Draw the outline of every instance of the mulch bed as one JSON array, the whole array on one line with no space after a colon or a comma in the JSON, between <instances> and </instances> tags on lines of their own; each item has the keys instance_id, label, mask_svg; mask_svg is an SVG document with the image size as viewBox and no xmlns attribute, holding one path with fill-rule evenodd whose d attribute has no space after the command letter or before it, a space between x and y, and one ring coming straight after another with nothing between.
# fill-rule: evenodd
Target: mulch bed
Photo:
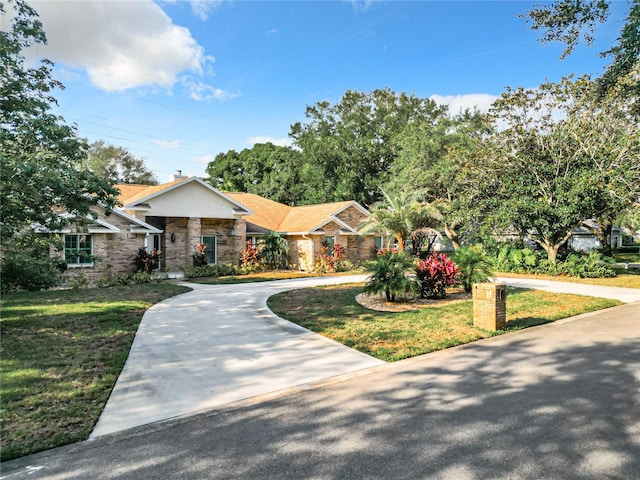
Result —
<instances>
[{"instance_id":1,"label":"mulch bed","mask_svg":"<svg viewBox=\"0 0 640 480\"><path fill-rule=\"evenodd\" d=\"M447 294L445 299L436 300L417 298L411 298L401 299L395 302L386 302L382 295L368 295L363 293L356 295L356 301L361 305L369 309L382 312L400 312L413 311L435 306L440 306L472 299L472 292L466 292L462 289L447 289Z\"/></svg>"}]
</instances>

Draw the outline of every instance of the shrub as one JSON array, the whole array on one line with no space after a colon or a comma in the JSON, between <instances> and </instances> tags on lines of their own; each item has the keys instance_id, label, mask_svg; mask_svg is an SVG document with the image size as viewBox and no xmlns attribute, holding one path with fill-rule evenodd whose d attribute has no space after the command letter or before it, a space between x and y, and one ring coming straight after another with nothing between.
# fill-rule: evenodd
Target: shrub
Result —
<instances>
[{"instance_id":1,"label":"shrub","mask_svg":"<svg viewBox=\"0 0 640 480\"><path fill-rule=\"evenodd\" d=\"M134 259L134 264L137 272L145 272L150 274L154 269L158 268L159 262L160 253L156 248L151 252L147 251L146 247L140 247L138 250Z\"/></svg>"},{"instance_id":2,"label":"shrub","mask_svg":"<svg viewBox=\"0 0 640 480\"><path fill-rule=\"evenodd\" d=\"M403 296L409 293L414 293L417 289L417 285L415 281L406 277L405 272L407 268L411 266L411 260L404 253L385 253L377 256L375 260L367 263L366 268L370 275L364 288L364 292L370 295L374 295L383 293L387 302L394 302L398 296Z\"/></svg>"},{"instance_id":3,"label":"shrub","mask_svg":"<svg viewBox=\"0 0 640 480\"><path fill-rule=\"evenodd\" d=\"M151 276L148 272L144 271L139 271L134 274L131 278L131 283L136 285L141 284L146 284L151 282Z\"/></svg>"},{"instance_id":4,"label":"shrub","mask_svg":"<svg viewBox=\"0 0 640 480\"><path fill-rule=\"evenodd\" d=\"M119 284L119 276L114 272L109 272L102 275L96 279L96 287L109 287L114 286Z\"/></svg>"},{"instance_id":5,"label":"shrub","mask_svg":"<svg viewBox=\"0 0 640 480\"><path fill-rule=\"evenodd\" d=\"M329 254L329 245L326 241L322 243L320 258L314 263L314 271L318 273L333 273L341 271L348 271L353 264L344 258L345 253L345 249L343 245L336 242L333 247L333 251Z\"/></svg>"},{"instance_id":6,"label":"shrub","mask_svg":"<svg viewBox=\"0 0 640 480\"><path fill-rule=\"evenodd\" d=\"M255 271L259 268L261 259L260 251L258 247L250 240L247 243L247 245L241 254L240 263L241 271L245 273L250 273Z\"/></svg>"},{"instance_id":7,"label":"shrub","mask_svg":"<svg viewBox=\"0 0 640 480\"><path fill-rule=\"evenodd\" d=\"M1 290L3 293L12 291L21 290L35 291L52 288L60 285L63 273L67 267L65 262L59 259L51 258L49 254L49 239L35 234L27 234L22 237L17 238L12 248L6 250L0 265Z\"/></svg>"},{"instance_id":8,"label":"shrub","mask_svg":"<svg viewBox=\"0 0 640 480\"><path fill-rule=\"evenodd\" d=\"M486 282L492 274L492 269L491 262L488 256L484 251L481 245L462 247L457 250L454 255L455 264L459 267L459 276L458 281L463 285L465 292L471 292L473 283L479 283Z\"/></svg>"},{"instance_id":9,"label":"shrub","mask_svg":"<svg viewBox=\"0 0 640 480\"><path fill-rule=\"evenodd\" d=\"M193 261L193 265L195 268L207 266L208 262L206 254L206 247L203 243L199 243L196 247L196 253L192 254Z\"/></svg>"},{"instance_id":10,"label":"shrub","mask_svg":"<svg viewBox=\"0 0 640 480\"><path fill-rule=\"evenodd\" d=\"M606 261L600 252L595 251L591 251L588 255L584 255L572 253L567 258L560 266L562 273L573 276L584 278L590 278L611 277L616 276L615 271L610 267L611 261Z\"/></svg>"},{"instance_id":11,"label":"shrub","mask_svg":"<svg viewBox=\"0 0 640 480\"><path fill-rule=\"evenodd\" d=\"M235 275L238 273L238 268L230 264L225 265L213 264L212 265L208 265L196 267L186 267L184 275L185 278L194 278L213 277Z\"/></svg>"},{"instance_id":12,"label":"shrub","mask_svg":"<svg viewBox=\"0 0 640 480\"><path fill-rule=\"evenodd\" d=\"M494 268L499 271L506 272L511 272L524 273L534 271L540 260L535 251L529 248L517 248L510 244L504 244L498 248L494 262Z\"/></svg>"},{"instance_id":13,"label":"shrub","mask_svg":"<svg viewBox=\"0 0 640 480\"><path fill-rule=\"evenodd\" d=\"M68 284L71 288L75 290L83 288L87 288L89 285L89 280L84 272L80 272L77 274L69 277Z\"/></svg>"},{"instance_id":14,"label":"shrub","mask_svg":"<svg viewBox=\"0 0 640 480\"><path fill-rule=\"evenodd\" d=\"M458 266L444 254L440 254L433 252L426 260L416 260L414 267L420 286L420 291L421 297L434 299L445 298L447 286L457 283L459 270Z\"/></svg>"},{"instance_id":15,"label":"shrub","mask_svg":"<svg viewBox=\"0 0 640 480\"><path fill-rule=\"evenodd\" d=\"M286 240L276 232L270 232L264 237L261 251L261 255L264 261L269 267L277 269L282 266L286 266L287 261L288 247Z\"/></svg>"}]
</instances>

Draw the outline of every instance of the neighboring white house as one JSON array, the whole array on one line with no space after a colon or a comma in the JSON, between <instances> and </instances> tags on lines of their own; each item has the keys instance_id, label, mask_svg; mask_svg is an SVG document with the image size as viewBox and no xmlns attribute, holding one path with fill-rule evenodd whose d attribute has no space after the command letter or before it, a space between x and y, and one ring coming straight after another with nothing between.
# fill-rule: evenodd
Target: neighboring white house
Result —
<instances>
[{"instance_id":1,"label":"neighboring white house","mask_svg":"<svg viewBox=\"0 0 640 480\"><path fill-rule=\"evenodd\" d=\"M575 250L588 252L593 249L599 249L603 247L600 242L594 234L589 231L586 227L582 226L574 229L573 234L569 241L569 247ZM614 226L612 230L611 239L611 248L620 248L623 244L623 231L618 227ZM590 221L588 223L596 229L600 229L594 222Z\"/></svg>"}]
</instances>

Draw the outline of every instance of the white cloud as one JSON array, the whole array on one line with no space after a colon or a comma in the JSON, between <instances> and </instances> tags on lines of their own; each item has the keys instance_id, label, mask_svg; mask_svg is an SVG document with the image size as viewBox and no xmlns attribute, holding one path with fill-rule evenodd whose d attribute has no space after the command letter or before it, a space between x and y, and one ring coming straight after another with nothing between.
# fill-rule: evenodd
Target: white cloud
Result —
<instances>
[{"instance_id":1,"label":"white cloud","mask_svg":"<svg viewBox=\"0 0 640 480\"><path fill-rule=\"evenodd\" d=\"M369 8L373 2L375 0L349 0L353 7L354 11L359 12L366 12Z\"/></svg>"},{"instance_id":2,"label":"white cloud","mask_svg":"<svg viewBox=\"0 0 640 480\"><path fill-rule=\"evenodd\" d=\"M189 95L193 100L200 101L204 101L214 99L221 101L232 99L237 97L241 94L226 91L209 85L202 81L196 80L192 78L186 77L181 79L180 84L189 91Z\"/></svg>"},{"instance_id":3,"label":"white cloud","mask_svg":"<svg viewBox=\"0 0 640 480\"><path fill-rule=\"evenodd\" d=\"M253 145L258 144L271 143L277 146L291 146L293 141L289 138L276 138L269 136L254 136L256 137L251 137L247 140L249 144Z\"/></svg>"},{"instance_id":4,"label":"white cloud","mask_svg":"<svg viewBox=\"0 0 640 480\"><path fill-rule=\"evenodd\" d=\"M206 164L211 163L214 159L215 158L211 155L206 155L202 156L196 156L192 157L192 161L199 163Z\"/></svg>"},{"instance_id":5,"label":"white cloud","mask_svg":"<svg viewBox=\"0 0 640 480\"><path fill-rule=\"evenodd\" d=\"M162 148L173 150L178 149L182 143L178 140L169 141L165 140L156 140L155 139L154 144Z\"/></svg>"},{"instance_id":6,"label":"white cloud","mask_svg":"<svg viewBox=\"0 0 640 480\"><path fill-rule=\"evenodd\" d=\"M38 11L48 39L48 45L36 47L38 56L44 56L69 67L85 70L94 86L106 91L120 91L147 86L161 87L169 90L179 81L183 82L185 78L196 78L201 84L203 75L208 74L213 57L205 54L204 48L197 43L187 28L175 25L159 6L151 0L121 1L94 0L72 1L55 1L29 0L30 4Z\"/></svg>"},{"instance_id":7,"label":"white cloud","mask_svg":"<svg viewBox=\"0 0 640 480\"><path fill-rule=\"evenodd\" d=\"M456 114L467 109L472 110L475 108L482 112L487 112L493 102L499 98L499 96L487 94L468 94L464 95L449 95L445 96L437 95L432 95L430 99L441 105L447 105L451 114Z\"/></svg>"},{"instance_id":8,"label":"white cloud","mask_svg":"<svg viewBox=\"0 0 640 480\"><path fill-rule=\"evenodd\" d=\"M222 4L222 0L191 0L190 4L192 12L202 20L204 21L208 19L210 13L216 9Z\"/></svg>"}]
</instances>

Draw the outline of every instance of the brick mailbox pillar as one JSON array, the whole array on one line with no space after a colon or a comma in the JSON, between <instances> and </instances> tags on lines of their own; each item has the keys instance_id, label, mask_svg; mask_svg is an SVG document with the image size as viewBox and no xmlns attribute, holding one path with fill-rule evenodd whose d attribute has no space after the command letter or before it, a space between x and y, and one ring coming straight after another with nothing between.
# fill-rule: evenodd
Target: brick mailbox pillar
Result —
<instances>
[{"instance_id":1,"label":"brick mailbox pillar","mask_svg":"<svg viewBox=\"0 0 640 480\"><path fill-rule=\"evenodd\" d=\"M498 330L504 328L506 323L506 284L489 283L473 284L473 316L474 326L488 330Z\"/></svg>"}]
</instances>

